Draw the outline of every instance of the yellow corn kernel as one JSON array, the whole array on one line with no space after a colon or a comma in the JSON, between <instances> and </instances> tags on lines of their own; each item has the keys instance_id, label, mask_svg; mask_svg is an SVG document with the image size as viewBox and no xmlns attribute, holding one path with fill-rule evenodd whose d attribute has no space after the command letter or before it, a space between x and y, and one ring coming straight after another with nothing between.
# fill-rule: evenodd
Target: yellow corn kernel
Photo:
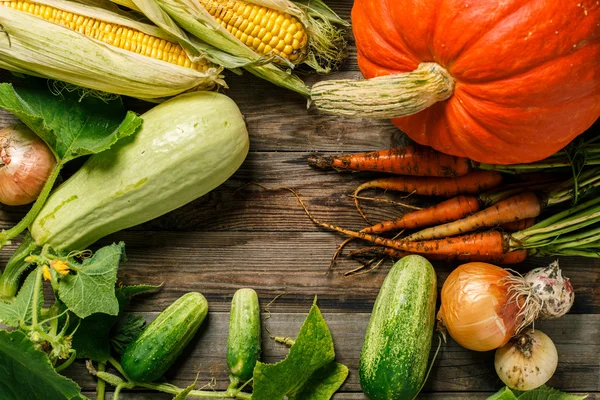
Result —
<instances>
[{"instance_id":1,"label":"yellow corn kernel","mask_svg":"<svg viewBox=\"0 0 600 400\"><path fill-rule=\"evenodd\" d=\"M201 4L218 23L256 52L262 55L272 52L292 62L301 62L307 51L306 47L308 39L306 30L300 21L294 16L258 5L247 3L242 0L198 0Z\"/></svg>"},{"instance_id":2,"label":"yellow corn kernel","mask_svg":"<svg viewBox=\"0 0 600 400\"><path fill-rule=\"evenodd\" d=\"M71 29L91 38L101 41L109 45L171 63L201 71L206 71L209 66L206 61L192 63L180 45L152 36L130 28L109 23L85 16L64 11L46 5L28 1L0 1L0 5L31 14L43 19Z\"/></svg>"}]
</instances>

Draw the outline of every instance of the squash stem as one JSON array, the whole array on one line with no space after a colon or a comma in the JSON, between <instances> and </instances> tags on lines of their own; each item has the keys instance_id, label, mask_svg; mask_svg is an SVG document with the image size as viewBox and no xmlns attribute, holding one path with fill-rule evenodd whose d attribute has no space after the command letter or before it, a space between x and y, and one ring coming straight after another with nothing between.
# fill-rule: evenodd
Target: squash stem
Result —
<instances>
[{"instance_id":1,"label":"squash stem","mask_svg":"<svg viewBox=\"0 0 600 400\"><path fill-rule=\"evenodd\" d=\"M105 391L106 383L103 379L99 378L98 379L96 389L96 400L105 400ZM98 365L98 371L103 372L107 371L106 370L106 363L100 362Z\"/></svg>"},{"instance_id":2,"label":"squash stem","mask_svg":"<svg viewBox=\"0 0 600 400\"><path fill-rule=\"evenodd\" d=\"M378 119L386 119L410 115L420 112L438 102L443 101L451 97L454 91L455 82L446 69L436 63L421 63L416 70L406 73L389 75L363 80L330 80L317 83L312 87L311 99L319 110L330 114Z\"/></svg>"},{"instance_id":3,"label":"squash stem","mask_svg":"<svg viewBox=\"0 0 600 400\"><path fill-rule=\"evenodd\" d=\"M11 300L16 294L18 289L21 275L32 265L24 260L38 249L39 249L33 240L30 235L26 235L22 243L8 261L3 273L0 278L0 299L5 300Z\"/></svg>"},{"instance_id":4,"label":"squash stem","mask_svg":"<svg viewBox=\"0 0 600 400\"><path fill-rule=\"evenodd\" d=\"M40 212L48 197L60 172L62 164L58 162L51 174L48 178L41 192L31 208L25 216L19 223L8 230L4 231L0 234L0 249L12 239L28 228Z\"/></svg>"},{"instance_id":5,"label":"squash stem","mask_svg":"<svg viewBox=\"0 0 600 400\"><path fill-rule=\"evenodd\" d=\"M196 390L191 390L187 395L188 397L205 398L215 399L219 398L229 399L227 398L247 399L251 399L251 394L243 392L236 392L234 396L228 391L218 391ZM170 394L177 395L186 390L170 384L158 383L141 383L135 382L135 386L151 389Z\"/></svg>"},{"instance_id":6,"label":"squash stem","mask_svg":"<svg viewBox=\"0 0 600 400\"><path fill-rule=\"evenodd\" d=\"M39 311L37 308L39 301L40 292L39 287L41 285L42 273L42 268L38 267L36 271L35 281L34 286L32 304L33 302L32 313L32 326L35 330L38 326L38 315Z\"/></svg>"}]
</instances>

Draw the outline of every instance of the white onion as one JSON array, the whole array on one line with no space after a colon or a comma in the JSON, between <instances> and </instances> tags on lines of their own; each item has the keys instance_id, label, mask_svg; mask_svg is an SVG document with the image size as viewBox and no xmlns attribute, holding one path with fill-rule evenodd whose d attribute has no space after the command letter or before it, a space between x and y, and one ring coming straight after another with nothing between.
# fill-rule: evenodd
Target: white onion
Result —
<instances>
[{"instance_id":1,"label":"white onion","mask_svg":"<svg viewBox=\"0 0 600 400\"><path fill-rule=\"evenodd\" d=\"M24 125L16 125L0 130L0 202L9 205L21 205L33 202L38 196L56 164L56 160L53 154L46 144L34 133Z\"/></svg>"},{"instance_id":2,"label":"white onion","mask_svg":"<svg viewBox=\"0 0 600 400\"><path fill-rule=\"evenodd\" d=\"M541 301L541 307L537 319L552 319L560 317L566 314L570 309L574 302L574 291L569 279L562 276L558 261L555 261L546 267L539 267L528 272L525 276L525 281L530 285L536 296Z\"/></svg>"},{"instance_id":3,"label":"white onion","mask_svg":"<svg viewBox=\"0 0 600 400\"><path fill-rule=\"evenodd\" d=\"M510 388L523 391L535 389L546 383L552 376L557 368L558 360L558 356L556 348L551 339L545 334L539 330L527 329L526 331L514 337L504 346L496 350L494 363L496 371L501 380Z\"/></svg>"}]
</instances>

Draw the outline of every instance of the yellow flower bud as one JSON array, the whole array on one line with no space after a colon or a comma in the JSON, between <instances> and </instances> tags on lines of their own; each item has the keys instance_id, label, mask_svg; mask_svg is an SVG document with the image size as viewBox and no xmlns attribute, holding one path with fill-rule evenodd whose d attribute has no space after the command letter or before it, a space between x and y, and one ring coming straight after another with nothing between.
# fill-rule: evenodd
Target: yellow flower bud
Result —
<instances>
[{"instance_id":1,"label":"yellow flower bud","mask_svg":"<svg viewBox=\"0 0 600 400\"><path fill-rule=\"evenodd\" d=\"M47 265L44 265L42 268L42 272L44 280L46 280L50 281L51 279L50 269L49 269Z\"/></svg>"},{"instance_id":2,"label":"yellow flower bud","mask_svg":"<svg viewBox=\"0 0 600 400\"><path fill-rule=\"evenodd\" d=\"M62 260L51 260L50 265L54 270L62 275L67 275L69 272L69 268L68 263Z\"/></svg>"}]
</instances>

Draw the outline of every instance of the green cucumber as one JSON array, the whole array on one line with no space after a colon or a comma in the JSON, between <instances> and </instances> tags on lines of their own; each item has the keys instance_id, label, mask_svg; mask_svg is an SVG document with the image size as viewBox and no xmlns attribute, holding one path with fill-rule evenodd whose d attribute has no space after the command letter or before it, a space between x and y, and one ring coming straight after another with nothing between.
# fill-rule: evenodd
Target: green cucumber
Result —
<instances>
[{"instance_id":1,"label":"green cucumber","mask_svg":"<svg viewBox=\"0 0 600 400\"><path fill-rule=\"evenodd\" d=\"M229 329L226 357L231 376L232 383L244 382L252 378L254 368L260 356L261 348L261 317L258 297L254 289L244 288L238 290L234 295L232 300L229 324Z\"/></svg>"},{"instance_id":2,"label":"green cucumber","mask_svg":"<svg viewBox=\"0 0 600 400\"><path fill-rule=\"evenodd\" d=\"M202 294L196 292L192 292L184 295L173 303L157 316L136 339L129 344L124 351L121 360L122 367L128 378L136 382L151 382L160 378L176 360L193 337L204 320L208 312L208 302Z\"/></svg>"},{"instance_id":3,"label":"green cucumber","mask_svg":"<svg viewBox=\"0 0 600 400\"><path fill-rule=\"evenodd\" d=\"M435 319L435 310L437 291L436 275L432 266L423 256L411 255L403 258L394 264L384 281L376 300L366 332L359 363L359 378L362 389L370 400L414 399L422 387L426 377Z\"/></svg>"}]
</instances>

